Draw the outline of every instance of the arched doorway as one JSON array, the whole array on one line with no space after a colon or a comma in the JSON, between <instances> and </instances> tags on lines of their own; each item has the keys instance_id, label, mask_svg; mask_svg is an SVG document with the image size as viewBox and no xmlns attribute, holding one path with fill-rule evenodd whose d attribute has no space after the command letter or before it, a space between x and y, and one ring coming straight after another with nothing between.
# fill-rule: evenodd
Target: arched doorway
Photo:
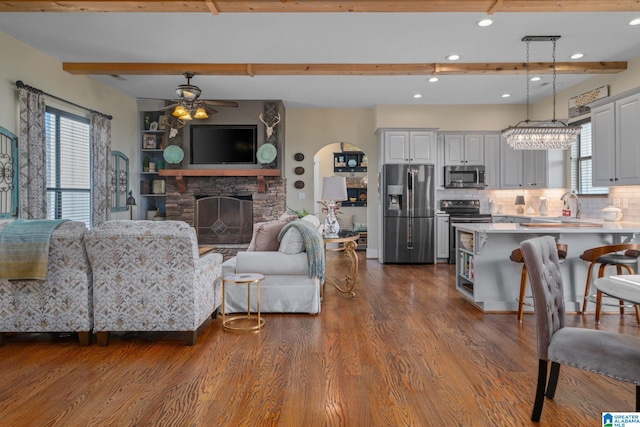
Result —
<instances>
[{"instance_id":1,"label":"arched doorway","mask_svg":"<svg viewBox=\"0 0 640 427\"><path fill-rule=\"evenodd\" d=\"M367 232L367 207L369 203L368 180L367 176L368 160L366 153L356 146L346 143L333 143L325 146L315 153L314 158L314 205L320 219L324 222L325 216L322 212L322 205L318 203L321 199L322 189L322 178L330 176L344 176L347 181L347 191L349 199L343 202L338 217L341 229L349 229L362 232ZM360 245L359 249L364 249L364 245Z\"/></svg>"}]
</instances>

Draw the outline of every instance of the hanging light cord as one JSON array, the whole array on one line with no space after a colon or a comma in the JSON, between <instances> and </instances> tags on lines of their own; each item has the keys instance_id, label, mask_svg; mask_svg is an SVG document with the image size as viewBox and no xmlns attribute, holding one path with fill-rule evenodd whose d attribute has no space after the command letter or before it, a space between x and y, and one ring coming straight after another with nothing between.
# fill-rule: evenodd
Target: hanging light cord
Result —
<instances>
[{"instance_id":1,"label":"hanging light cord","mask_svg":"<svg viewBox=\"0 0 640 427\"><path fill-rule=\"evenodd\" d=\"M553 43L552 57L553 81L553 115L552 122L555 123L556 121L556 41L554 38Z\"/></svg>"},{"instance_id":2,"label":"hanging light cord","mask_svg":"<svg viewBox=\"0 0 640 427\"><path fill-rule=\"evenodd\" d=\"M529 96L529 57L530 41L528 38L526 41L526 123L529 123L530 119L529 112L530 105Z\"/></svg>"}]
</instances>

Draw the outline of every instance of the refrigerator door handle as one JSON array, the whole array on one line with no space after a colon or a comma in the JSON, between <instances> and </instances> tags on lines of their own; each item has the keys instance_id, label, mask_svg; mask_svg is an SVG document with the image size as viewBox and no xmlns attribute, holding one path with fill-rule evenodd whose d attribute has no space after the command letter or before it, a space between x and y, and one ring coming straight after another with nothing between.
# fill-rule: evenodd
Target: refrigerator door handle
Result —
<instances>
[{"instance_id":1,"label":"refrigerator door handle","mask_svg":"<svg viewBox=\"0 0 640 427\"><path fill-rule=\"evenodd\" d=\"M414 196L414 186L415 172L409 169L408 174L408 183L407 187L408 195L408 207L407 236L407 249L413 249L413 229L414 203L415 203Z\"/></svg>"}]
</instances>

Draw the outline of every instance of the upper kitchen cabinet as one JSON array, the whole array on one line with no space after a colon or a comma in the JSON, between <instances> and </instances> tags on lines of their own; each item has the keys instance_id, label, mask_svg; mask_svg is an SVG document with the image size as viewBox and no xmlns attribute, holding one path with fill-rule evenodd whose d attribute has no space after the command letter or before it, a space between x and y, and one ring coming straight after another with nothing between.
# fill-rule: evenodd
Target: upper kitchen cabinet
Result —
<instances>
[{"instance_id":1,"label":"upper kitchen cabinet","mask_svg":"<svg viewBox=\"0 0 640 427\"><path fill-rule=\"evenodd\" d=\"M425 164L423 163L435 164L437 160L436 153L436 144L435 131L430 129L420 130L393 130L379 129L379 138L383 155L383 164L404 164L408 163Z\"/></svg>"},{"instance_id":2,"label":"upper kitchen cabinet","mask_svg":"<svg viewBox=\"0 0 640 427\"><path fill-rule=\"evenodd\" d=\"M603 104L597 103L591 108L592 135L593 186L609 186L632 185L640 184L640 144L637 139L640 134L640 94L636 89L634 94L622 94L612 101Z\"/></svg>"},{"instance_id":3,"label":"upper kitchen cabinet","mask_svg":"<svg viewBox=\"0 0 640 427\"><path fill-rule=\"evenodd\" d=\"M501 136L498 132L494 134L484 134L484 154L485 176L485 189L491 190L500 188L500 148Z\"/></svg>"},{"instance_id":4,"label":"upper kitchen cabinet","mask_svg":"<svg viewBox=\"0 0 640 427\"><path fill-rule=\"evenodd\" d=\"M505 189L512 189L525 188L529 189L542 188L562 188L566 187L566 150L515 150L505 143L500 145L500 163L501 167L500 178L500 188Z\"/></svg>"},{"instance_id":5,"label":"upper kitchen cabinet","mask_svg":"<svg viewBox=\"0 0 640 427\"><path fill-rule=\"evenodd\" d=\"M445 143L444 147L445 151L445 166L476 165L484 165L484 134L447 134L445 137Z\"/></svg>"}]
</instances>

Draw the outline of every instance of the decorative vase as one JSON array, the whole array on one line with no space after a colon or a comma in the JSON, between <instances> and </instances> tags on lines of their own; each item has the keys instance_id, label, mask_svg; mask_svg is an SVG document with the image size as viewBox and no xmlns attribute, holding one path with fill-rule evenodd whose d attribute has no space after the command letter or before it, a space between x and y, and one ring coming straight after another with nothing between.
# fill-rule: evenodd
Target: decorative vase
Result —
<instances>
[{"instance_id":1,"label":"decorative vase","mask_svg":"<svg viewBox=\"0 0 640 427\"><path fill-rule=\"evenodd\" d=\"M545 197L540 197L540 201L539 214L542 216L547 216L548 212L548 199Z\"/></svg>"}]
</instances>

